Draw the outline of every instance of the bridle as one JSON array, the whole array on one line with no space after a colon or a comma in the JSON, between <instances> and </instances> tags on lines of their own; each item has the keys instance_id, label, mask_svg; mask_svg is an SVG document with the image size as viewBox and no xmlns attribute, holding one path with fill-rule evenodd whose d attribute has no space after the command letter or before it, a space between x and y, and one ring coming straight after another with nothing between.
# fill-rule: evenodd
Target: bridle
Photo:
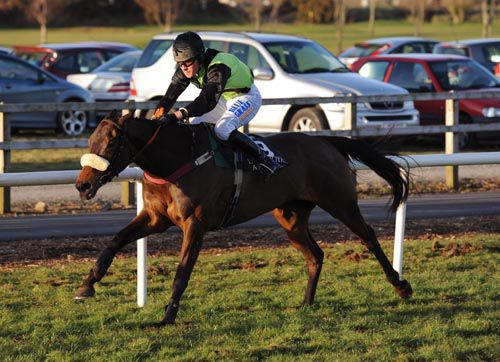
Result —
<instances>
[{"instance_id":1,"label":"bridle","mask_svg":"<svg viewBox=\"0 0 500 362\"><path fill-rule=\"evenodd\" d=\"M145 150L154 140L164 124L159 124L151 137L141 149L137 149L135 145L131 143L126 134L127 129L114 122L110 120L105 119L100 122L103 123L107 123L112 125L117 131L117 145L113 151L109 159L105 158L109 161L109 166L100 177L98 181L99 185L101 186L107 183L117 176L121 170L116 170L116 161L121 155L125 148L128 148L131 152L132 157L129 163L133 163Z\"/></svg>"}]
</instances>

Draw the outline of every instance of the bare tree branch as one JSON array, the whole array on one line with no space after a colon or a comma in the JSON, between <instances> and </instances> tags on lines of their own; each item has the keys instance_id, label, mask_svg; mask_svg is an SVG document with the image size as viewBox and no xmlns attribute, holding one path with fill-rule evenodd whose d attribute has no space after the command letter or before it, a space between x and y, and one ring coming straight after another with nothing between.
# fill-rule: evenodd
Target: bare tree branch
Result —
<instances>
[{"instance_id":1,"label":"bare tree branch","mask_svg":"<svg viewBox=\"0 0 500 362\"><path fill-rule=\"evenodd\" d=\"M133 0L144 10L144 15L147 21L152 20L157 25L163 28L163 30L168 32L172 30L173 25L179 16L180 10L180 0Z\"/></svg>"}]
</instances>

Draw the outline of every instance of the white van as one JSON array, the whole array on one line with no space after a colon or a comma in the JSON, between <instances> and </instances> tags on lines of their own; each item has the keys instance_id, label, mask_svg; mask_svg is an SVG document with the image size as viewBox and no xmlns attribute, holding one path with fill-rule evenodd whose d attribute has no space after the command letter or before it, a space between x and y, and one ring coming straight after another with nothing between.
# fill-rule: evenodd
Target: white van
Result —
<instances>
[{"instance_id":1,"label":"white van","mask_svg":"<svg viewBox=\"0 0 500 362\"><path fill-rule=\"evenodd\" d=\"M396 94L409 94L403 88L363 77L351 71L333 55L314 41L300 37L284 35L256 33L198 32L207 47L234 54L248 65L253 71L256 85L262 94L262 98L329 97L348 94L365 95ZM326 129L337 130L344 129L344 103L312 104L296 106L287 104L262 106L255 118L249 124L250 132L275 132L284 130L301 131L313 131ZM137 102L159 100L165 93L176 69L171 46L178 33L156 35L147 46L132 73L129 99ZM357 103L357 127L388 125L419 125L419 114L411 101ZM199 94L199 90L191 84L177 101L191 101Z\"/></svg>"}]
</instances>

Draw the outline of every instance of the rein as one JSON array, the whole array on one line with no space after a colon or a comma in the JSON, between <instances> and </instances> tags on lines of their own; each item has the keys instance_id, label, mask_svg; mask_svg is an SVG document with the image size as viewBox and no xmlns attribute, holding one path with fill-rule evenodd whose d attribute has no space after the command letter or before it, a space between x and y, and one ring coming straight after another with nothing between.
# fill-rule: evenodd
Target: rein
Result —
<instances>
[{"instance_id":1,"label":"rein","mask_svg":"<svg viewBox=\"0 0 500 362\"><path fill-rule=\"evenodd\" d=\"M112 155L109 160L109 167L107 167L103 175L100 177L98 181L101 186L105 184L111 180L119 174L119 171L111 169L120 155L126 146L129 146L132 151L133 156L130 163L135 162L135 161L156 138L163 125L163 124L158 125L154 133L142 148L138 150L130 141L127 137L126 134L127 129L123 127L112 121L106 119L100 122L105 122L110 124L114 127L119 131L118 141L119 145L114 151Z\"/></svg>"}]
</instances>

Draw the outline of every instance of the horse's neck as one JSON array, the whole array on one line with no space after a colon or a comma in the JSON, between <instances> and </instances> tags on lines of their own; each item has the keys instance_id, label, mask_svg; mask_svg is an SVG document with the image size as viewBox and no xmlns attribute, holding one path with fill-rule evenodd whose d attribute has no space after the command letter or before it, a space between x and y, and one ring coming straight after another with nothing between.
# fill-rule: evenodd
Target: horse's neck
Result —
<instances>
[{"instance_id":1,"label":"horse's neck","mask_svg":"<svg viewBox=\"0 0 500 362\"><path fill-rule=\"evenodd\" d=\"M128 129L129 138L136 148L136 151L142 153L134 160L142 169L159 176L164 177L168 176L192 159L191 150L192 141L193 141L191 133L185 126L174 126L176 125L165 126L154 136L158 126L152 122L144 119L130 119ZM147 145L151 140L151 144Z\"/></svg>"}]
</instances>

